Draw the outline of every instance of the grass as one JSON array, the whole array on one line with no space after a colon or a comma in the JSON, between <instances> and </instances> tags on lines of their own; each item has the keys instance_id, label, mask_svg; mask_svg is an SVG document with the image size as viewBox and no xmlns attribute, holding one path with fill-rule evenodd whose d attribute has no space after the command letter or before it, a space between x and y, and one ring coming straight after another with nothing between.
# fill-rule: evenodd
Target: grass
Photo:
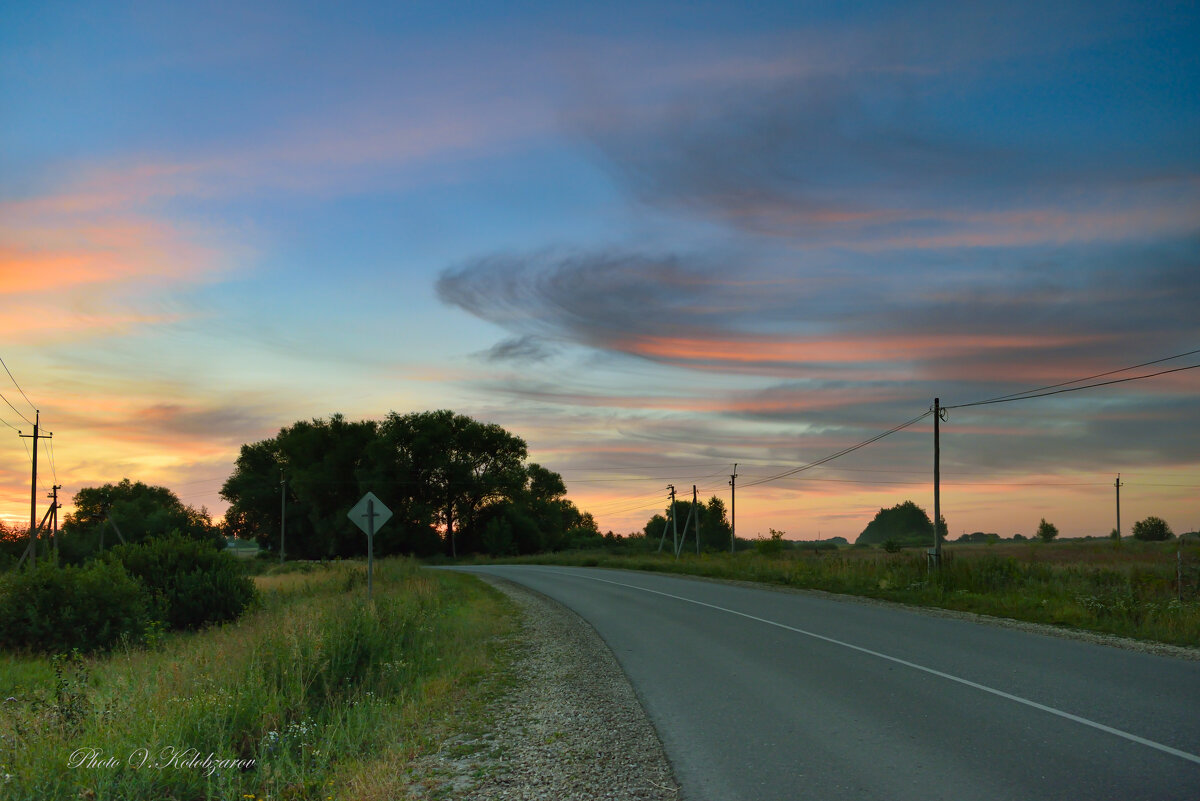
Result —
<instances>
[{"instance_id":1,"label":"grass","mask_svg":"<svg viewBox=\"0 0 1200 801\"><path fill-rule=\"evenodd\" d=\"M155 650L126 649L102 658L2 656L0 666L0 732L0 799L238 800L387 799L406 797L411 760L434 749L444 734L480 712L482 680L501 672L508 657L496 639L513 628L516 610L499 593L464 575L425 570L410 560L377 561L373 603L365 601L365 570L355 563L272 570L255 578L263 599L258 609L237 623L193 634L170 635Z\"/></svg>"},{"instance_id":2,"label":"grass","mask_svg":"<svg viewBox=\"0 0 1200 801\"><path fill-rule=\"evenodd\" d=\"M909 604L959 610L1194 647L1200 645L1200 546L1192 542L1183 547L1184 578L1181 593L1176 582L1176 544L1102 541L947 546L941 570L929 572L923 549L888 553L881 550L852 548L833 551L788 550L771 556L750 551L738 553L684 554L677 560L668 555L648 553L568 552L510 559L503 561L603 567L654 571L759 582L890 600Z\"/></svg>"}]
</instances>

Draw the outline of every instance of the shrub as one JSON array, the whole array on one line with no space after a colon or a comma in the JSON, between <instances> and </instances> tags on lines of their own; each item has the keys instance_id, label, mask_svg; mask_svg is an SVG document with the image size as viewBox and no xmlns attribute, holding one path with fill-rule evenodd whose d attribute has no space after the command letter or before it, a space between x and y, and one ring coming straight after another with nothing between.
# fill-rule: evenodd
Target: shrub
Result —
<instances>
[{"instance_id":1,"label":"shrub","mask_svg":"<svg viewBox=\"0 0 1200 801\"><path fill-rule=\"evenodd\" d=\"M771 555L781 553L785 547L785 543L783 539L786 532L769 528L770 538L757 537L754 543L755 548L758 553L766 555Z\"/></svg>"},{"instance_id":2,"label":"shrub","mask_svg":"<svg viewBox=\"0 0 1200 801\"><path fill-rule=\"evenodd\" d=\"M1155 516L1149 516L1143 520L1136 522L1133 527L1133 535L1135 539L1146 541L1163 541L1171 539L1173 534L1168 524L1160 518Z\"/></svg>"},{"instance_id":3,"label":"shrub","mask_svg":"<svg viewBox=\"0 0 1200 801\"><path fill-rule=\"evenodd\" d=\"M1042 518L1036 532L1038 537L1044 542L1050 542L1058 536L1059 532L1056 526Z\"/></svg>"},{"instance_id":4,"label":"shrub","mask_svg":"<svg viewBox=\"0 0 1200 801\"><path fill-rule=\"evenodd\" d=\"M145 587L127 573L121 564L95 561L84 567L58 566L47 560L32 569L10 574L0 584L0 642L6 648L24 648L44 652L66 652L76 649L91 652L109 649L125 638L140 640L151 625L151 599Z\"/></svg>"},{"instance_id":5,"label":"shrub","mask_svg":"<svg viewBox=\"0 0 1200 801\"><path fill-rule=\"evenodd\" d=\"M254 583L246 576L235 558L207 543L187 538L174 531L170 536L115 548L106 555L106 560L120 564L148 588L165 623L171 629L196 629L212 623L236 620L255 598Z\"/></svg>"}]
</instances>

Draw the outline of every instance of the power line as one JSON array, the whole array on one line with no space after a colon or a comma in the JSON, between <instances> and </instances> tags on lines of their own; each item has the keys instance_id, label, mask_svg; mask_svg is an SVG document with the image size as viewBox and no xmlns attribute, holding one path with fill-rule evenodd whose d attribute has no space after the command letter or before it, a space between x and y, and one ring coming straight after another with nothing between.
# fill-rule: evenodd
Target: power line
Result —
<instances>
[{"instance_id":1,"label":"power line","mask_svg":"<svg viewBox=\"0 0 1200 801\"><path fill-rule=\"evenodd\" d=\"M625 466L600 466L575 468L580 472L585 472L615 470L641 471L646 470L675 470L691 468L706 468L723 466L729 462L709 462L707 463L678 464L644 465L633 464ZM571 472L572 468L566 468L561 473Z\"/></svg>"},{"instance_id":2,"label":"power line","mask_svg":"<svg viewBox=\"0 0 1200 801\"><path fill-rule=\"evenodd\" d=\"M930 409L918 416L898 425L869 439L817 460L787 471L761 479L745 483L741 486L746 487L759 485L775 481L824 464L875 442L912 425L932 414Z\"/></svg>"},{"instance_id":3,"label":"power line","mask_svg":"<svg viewBox=\"0 0 1200 801\"><path fill-rule=\"evenodd\" d=\"M7 366L0 356L0 365L2 365L9 376L13 383L26 401L36 411L37 407L30 400L24 392ZM30 422L27 419L26 422Z\"/></svg>"},{"instance_id":4,"label":"power line","mask_svg":"<svg viewBox=\"0 0 1200 801\"><path fill-rule=\"evenodd\" d=\"M1073 380L974 402L945 406L941 408L950 409L961 408L1022 400L1138 380L1200 367L1200 364L1164 370L1142 375L1074 387L1070 385L1103 377L1199 353L1200 349L1182 353Z\"/></svg>"},{"instance_id":5,"label":"power line","mask_svg":"<svg viewBox=\"0 0 1200 801\"><path fill-rule=\"evenodd\" d=\"M0 398L22 419L28 424L33 425L33 421L29 420L0 392Z\"/></svg>"}]
</instances>

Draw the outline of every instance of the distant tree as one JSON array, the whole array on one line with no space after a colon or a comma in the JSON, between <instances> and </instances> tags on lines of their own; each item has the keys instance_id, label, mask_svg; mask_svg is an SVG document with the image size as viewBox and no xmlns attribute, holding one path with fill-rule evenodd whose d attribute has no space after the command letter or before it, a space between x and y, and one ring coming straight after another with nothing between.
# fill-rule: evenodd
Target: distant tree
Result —
<instances>
[{"instance_id":1,"label":"distant tree","mask_svg":"<svg viewBox=\"0 0 1200 801\"><path fill-rule=\"evenodd\" d=\"M654 514L643 528L643 536L656 542L663 536L663 532L668 528L669 522L668 517L662 514Z\"/></svg>"},{"instance_id":2,"label":"distant tree","mask_svg":"<svg viewBox=\"0 0 1200 801\"><path fill-rule=\"evenodd\" d=\"M527 451L525 442L497 425L483 423L447 410L390 415L381 422L349 422L341 415L297 423L281 430L275 438L243 446L234 471L221 490L230 507L226 515L225 535L256 539L263 548L279 550L281 478L286 479L286 554L302 558L350 557L365 554L366 539L345 514L367 490L374 492L393 512L393 518L375 537L376 554L409 553L423 556L439 552L529 553L563 547L567 532L587 522L566 496L565 484L557 473L524 461Z\"/></svg>"},{"instance_id":3,"label":"distant tree","mask_svg":"<svg viewBox=\"0 0 1200 801\"><path fill-rule=\"evenodd\" d=\"M766 555L772 555L780 553L785 549L786 545L784 537L787 532L769 528L769 537L765 538L759 536L754 542L755 548L758 553Z\"/></svg>"},{"instance_id":4,"label":"distant tree","mask_svg":"<svg viewBox=\"0 0 1200 801\"><path fill-rule=\"evenodd\" d=\"M911 543L922 544L932 541L933 527L929 516L924 509L909 500L888 509L881 509L858 537L855 543L866 545L881 544L890 539L903 544ZM944 517L938 523L944 539L946 535L946 523Z\"/></svg>"},{"instance_id":5,"label":"distant tree","mask_svg":"<svg viewBox=\"0 0 1200 801\"><path fill-rule=\"evenodd\" d=\"M722 500L716 496L711 496L707 503L700 508L700 531L702 547L708 550L725 551L729 549L732 535L732 529L726 513L726 509Z\"/></svg>"},{"instance_id":6,"label":"distant tree","mask_svg":"<svg viewBox=\"0 0 1200 801\"><path fill-rule=\"evenodd\" d=\"M1160 518L1155 516L1149 516L1143 520L1136 522L1133 527L1133 535L1135 539L1146 541L1163 541L1170 540L1173 534L1168 524Z\"/></svg>"},{"instance_id":7,"label":"distant tree","mask_svg":"<svg viewBox=\"0 0 1200 801\"><path fill-rule=\"evenodd\" d=\"M105 547L112 547L121 543L117 530L126 543L136 543L155 537L163 537L177 531L184 538L203 541L215 548L223 547L224 540L218 528L214 526L206 510L185 505L169 488L149 485L126 478L118 483L80 489L74 498L75 510L64 519L59 546L61 558L67 563L79 563L99 552L103 533Z\"/></svg>"},{"instance_id":8,"label":"distant tree","mask_svg":"<svg viewBox=\"0 0 1200 801\"><path fill-rule=\"evenodd\" d=\"M723 500L713 495L706 503L696 503L694 511L692 502L688 500L676 500L674 512L675 518L672 525L672 510L669 505L662 514L653 515L643 528L643 536L657 544L665 530L670 538L677 529L681 539L685 537L693 544L687 547L694 549L695 543L694 537L698 519L701 547L709 551L728 551L732 532Z\"/></svg>"},{"instance_id":9,"label":"distant tree","mask_svg":"<svg viewBox=\"0 0 1200 801\"><path fill-rule=\"evenodd\" d=\"M1042 518L1036 532L1037 536L1044 542L1051 542L1054 538L1058 536L1059 532L1056 526Z\"/></svg>"}]
</instances>

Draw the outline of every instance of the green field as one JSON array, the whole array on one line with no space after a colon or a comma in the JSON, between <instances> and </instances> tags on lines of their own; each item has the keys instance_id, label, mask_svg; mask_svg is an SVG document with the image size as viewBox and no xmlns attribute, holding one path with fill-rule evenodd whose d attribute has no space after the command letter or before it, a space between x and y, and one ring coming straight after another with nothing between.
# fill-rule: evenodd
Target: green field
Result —
<instances>
[{"instance_id":1,"label":"green field","mask_svg":"<svg viewBox=\"0 0 1200 801\"><path fill-rule=\"evenodd\" d=\"M121 649L104 657L0 655L0 755L0 799L110 799L117 801L177 799L392 799L406 796L411 760L434 749L444 734L480 713L489 677L503 676L509 655L499 639L514 628L517 612L501 594L471 578L446 572L422 570L413 560L392 559L376 562L373 603L365 600L365 567L356 563L313 564L289 563L256 578L263 603L239 622L193 634L170 634L157 647Z\"/></svg>"},{"instance_id":2,"label":"green field","mask_svg":"<svg viewBox=\"0 0 1200 801\"><path fill-rule=\"evenodd\" d=\"M622 552L618 549L552 554L502 560L512 562L592 566L680 573L723 579L744 580L876 598L916 605L959 610L1187 646L1200 647L1200 545L1192 540L1178 552L1176 543L1092 540L1084 541L1001 543L994 545L947 545L942 568L932 573L927 567L924 549L907 549L894 554L872 548L844 548L833 550L788 549L772 555L749 550L738 553L684 554L678 559L666 554ZM1182 584L1177 583L1177 556L1182 556Z\"/></svg>"}]
</instances>

